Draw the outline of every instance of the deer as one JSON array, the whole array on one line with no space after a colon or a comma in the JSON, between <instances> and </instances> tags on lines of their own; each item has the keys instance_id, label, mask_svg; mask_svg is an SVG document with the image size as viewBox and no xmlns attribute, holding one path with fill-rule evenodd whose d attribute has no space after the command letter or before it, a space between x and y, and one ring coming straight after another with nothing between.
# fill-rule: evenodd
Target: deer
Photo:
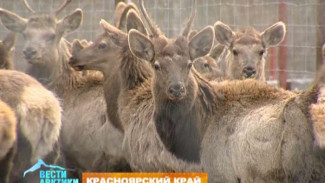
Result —
<instances>
[{"instance_id":1,"label":"deer","mask_svg":"<svg viewBox=\"0 0 325 183\"><path fill-rule=\"evenodd\" d=\"M75 170L77 177L81 171L129 171L129 166L123 156L121 147L123 136L108 120L106 113L106 105L103 92L103 80L102 76L90 74L83 75L82 72L76 71L68 64L69 58L71 54L70 49L70 44L62 37L78 28L82 21L82 9L77 9L58 21L57 16L68 4L70 0L67 1L55 11L47 14L41 14L35 13L27 19L23 18L16 14L7 10L2 9L0 12L0 18L5 27L24 36L25 44L23 52L26 60L29 64L26 72L35 78L50 90L54 92L62 101L63 112L63 124L60 139L61 150L66 167Z\"/></svg>"},{"instance_id":2,"label":"deer","mask_svg":"<svg viewBox=\"0 0 325 183\"><path fill-rule=\"evenodd\" d=\"M61 112L62 110L59 101L53 93L46 89L37 81L28 75L17 71L9 70L0 70L0 98L9 108L2 104L1 109L7 111L7 117L5 113L1 114L2 123L1 126L1 157L5 157L5 159L1 159L1 174L9 171L9 182L34 182L38 179L38 174L28 175L23 179L23 172L29 168L40 159L46 159L50 163L55 163L59 155L58 142L59 144L59 136L61 128ZM10 173L11 165L12 163L12 170Z\"/></svg>"},{"instance_id":3,"label":"deer","mask_svg":"<svg viewBox=\"0 0 325 183\"><path fill-rule=\"evenodd\" d=\"M16 40L16 33L12 32L11 32L6 35L6 37L1 41L0 42L0 69L5 69L10 70L14 69L14 66L12 58L12 54L13 50Z\"/></svg>"},{"instance_id":4,"label":"deer","mask_svg":"<svg viewBox=\"0 0 325 183\"><path fill-rule=\"evenodd\" d=\"M70 59L70 64L74 69L78 71L83 70L97 70L103 73L104 77L104 93L107 106L107 114L110 121L114 127L115 127L123 133L124 130L118 115L117 104L117 99L120 92L120 83L117 69L118 63L114 61L119 59L115 57L113 59L112 56L115 55L113 52L107 52L107 50L111 50L111 47L107 46L111 43L107 40L108 34L104 27L104 33L96 38L95 44L87 46L82 44L80 41L76 40L73 43L73 47L72 56ZM124 32L126 31L126 20L127 12L131 10L138 12L138 8L132 3L124 4L126 3L119 3L116 8L115 13L121 15L116 15L115 24L117 28ZM106 60L109 61L106 66ZM124 6L124 8L120 8L120 6Z\"/></svg>"},{"instance_id":5,"label":"deer","mask_svg":"<svg viewBox=\"0 0 325 183\"><path fill-rule=\"evenodd\" d=\"M97 70L103 72L104 78L109 82L105 82L104 88L108 107L108 113L115 114L118 112L118 102L117 98L127 99L123 91L140 86L152 75L152 70L148 63L139 61L139 68L136 67L136 71L140 71L140 74L135 76L129 75L129 81L122 81L121 74L119 68L122 67L122 61L128 59L134 59L128 47L127 40L127 34L122 30L109 24L105 20L101 20L99 25L104 29L104 33L98 36L92 45L83 48L79 41L74 41L72 48L73 52L70 61L70 65L76 69ZM165 149L153 127L152 124L148 124L148 121L142 121L142 123L129 125L128 122L119 125L123 130L125 132L133 131L135 132L128 137L123 136L126 139L138 139L139 143L136 143L132 149L127 148L133 144L124 143L123 148L126 154L127 159L133 171L145 171L149 172L158 171L172 172L179 171L191 171L195 168L189 168L189 164L176 158ZM128 29L135 28L144 32L146 31L138 14L135 10L127 10L127 22L126 26ZM145 149L141 148L141 146L148 147ZM130 70L134 69L130 66ZM113 100L115 104L111 104ZM115 112L109 112L113 110Z\"/></svg>"},{"instance_id":6,"label":"deer","mask_svg":"<svg viewBox=\"0 0 325 183\"><path fill-rule=\"evenodd\" d=\"M0 101L0 132L1 136L0 141L1 146L0 147L0 181L4 183L8 183L13 164L13 159L16 152L17 145L16 142L17 138L16 133L16 123L17 123L14 111L5 103L1 100Z\"/></svg>"},{"instance_id":7,"label":"deer","mask_svg":"<svg viewBox=\"0 0 325 183\"><path fill-rule=\"evenodd\" d=\"M223 73L217 64L216 60L209 55L205 55L207 56L197 58L193 63L194 63L194 68L207 79L210 80L222 80L224 75L223 74Z\"/></svg>"},{"instance_id":8,"label":"deer","mask_svg":"<svg viewBox=\"0 0 325 183\"><path fill-rule=\"evenodd\" d=\"M221 65L221 70L224 70L225 76L229 79L235 79L240 80L249 78L253 78L258 80L264 82L266 81L265 76L265 58L267 54L267 50L271 47L278 46L284 39L286 32L286 27L284 23L280 21L274 24L267 28L262 32L260 32L255 29L251 27L247 28L241 28L235 31L234 31L227 25L219 21L217 21L214 25L216 41L225 47L225 55L220 64Z\"/></svg>"},{"instance_id":9,"label":"deer","mask_svg":"<svg viewBox=\"0 0 325 183\"><path fill-rule=\"evenodd\" d=\"M224 46L219 44L212 48L209 54L203 57L200 57L196 59L193 63L194 63L194 68L206 78L206 79L211 80L220 80L220 81L224 79L224 71L220 69L223 68L220 64L223 57L223 54ZM188 36L189 40L195 36L198 32L197 30L191 30Z\"/></svg>"},{"instance_id":10,"label":"deer","mask_svg":"<svg viewBox=\"0 0 325 183\"><path fill-rule=\"evenodd\" d=\"M313 120L313 126L315 139L318 145L319 146L324 149L325 149L325 86L321 84L320 89L318 94L317 103L311 105L310 108L311 117ZM322 52L323 60L325 60L325 44L323 44L322 48ZM318 72L322 73L325 72L324 68L322 66L321 68Z\"/></svg>"},{"instance_id":11,"label":"deer","mask_svg":"<svg viewBox=\"0 0 325 183\"><path fill-rule=\"evenodd\" d=\"M118 117L122 118L120 126L123 128L124 136L123 148L125 151L127 159L133 171L143 171L147 172L160 171L168 172L191 171L202 171L200 166L193 163L189 163L177 158L168 151L160 140L153 123L149 123L150 119L150 113L143 119L139 122L136 120L128 120L128 116L130 116L131 112L125 118L123 113L125 104L138 88L142 88L152 76L152 70L150 65L146 62L139 60L130 53L127 41L127 34L122 30L110 24L104 20L100 20L100 26L104 29L104 33L98 36L92 45L88 47L82 47L78 41L74 42L72 47L74 51L70 60L70 65L77 69L99 70L103 72L105 78L113 78L114 84L105 82L104 90L107 96L106 100L109 106L108 110L117 110L112 114L116 114L118 108ZM129 10L127 14L126 25L128 30L134 28L146 34L146 29L136 10ZM116 84L119 84L120 89L116 94ZM115 99L115 107L110 103Z\"/></svg>"},{"instance_id":12,"label":"deer","mask_svg":"<svg viewBox=\"0 0 325 183\"><path fill-rule=\"evenodd\" d=\"M192 68L194 59L208 53L212 47L214 38L214 27L207 26L191 39L187 40L186 35L182 34L173 40L165 37L157 26L153 24L145 9L142 1L140 8L148 25L151 35L147 36L136 30L131 30L128 35L129 47L134 56L150 62L154 70L151 84L145 85L146 89L138 90L130 101L128 108L136 111L134 119L142 119L144 111L153 110L150 115L161 139L169 150L178 157L187 161L193 161L200 162L208 176L209 182L323 182L325 178L323 173L325 166L325 154L319 147L315 146L312 124L309 109L310 105L317 102L318 92L325 79L324 73L320 72L311 88L301 93L296 93L271 86L254 79L236 80L226 80L222 82L210 82L201 76ZM150 108L145 100L150 101L151 96L153 100Z\"/></svg>"}]
</instances>

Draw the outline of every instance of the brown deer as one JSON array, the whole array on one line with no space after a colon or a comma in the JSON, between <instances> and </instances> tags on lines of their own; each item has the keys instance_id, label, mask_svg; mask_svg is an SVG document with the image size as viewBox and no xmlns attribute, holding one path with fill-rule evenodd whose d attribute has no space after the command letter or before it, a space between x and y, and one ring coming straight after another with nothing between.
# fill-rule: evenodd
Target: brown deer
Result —
<instances>
[{"instance_id":1,"label":"brown deer","mask_svg":"<svg viewBox=\"0 0 325 183\"><path fill-rule=\"evenodd\" d=\"M313 125L315 137L315 139L317 143L321 148L325 148L325 85L321 85L320 88L317 100L317 103L311 105L310 110L311 116L313 120ZM325 59L325 43L322 47L323 58L323 62ZM325 68L323 66L318 72L323 73L325 72Z\"/></svg>"},{"instance_id":2,"label":"brown deer","mask_svg":"<svg viewBox=\"0 0 325 183\"><path fill-rule=\"evenodd\" d=\"M127 34L103 20L99 23L103 28L105 32L97 38L93 45L82 49L76 49L80 52L73 52L73 56L70 63L73 67L87 69L99 70L103 72L105 77L110 77L112 81L117 81L121 89L116 93L116 86L105 82L105 94L109 93L115 97L109 96L106 99L108 103L118 97L120 105L117 108L117 103L108 105L108 110L120 108L118 113L124 113L125 104L135 93L137 89L142 88L147 85L152 75L152 69L148 63L140 60L133 56L129 49L127 39ZM128 116L121 115L125 134L123 146L127 155L127 159L134 171L165 171L169 172L182 171L201 171L200 167L191 163L187 163L177 158L173 155L165 148L158 135L152 122L150 122L150 110L142 114L145 118L140 121L133 118L138 116L133 115L131 119L128 119L132 112L129 112ZM127 14L127 23L126 27L129 29L134 28L146 34L146 31L141 20L135 10L130 10ZM80 48L80 44L76 41L73 45L73 51L75 47ZM148 105L143 107L150 109ZM132 111L136 114L137 111ZM106 46L100 46L104 44ZM113 88L114 92L111 91Z\"/></svg>"},{"instance_id":3,"label":"brown deer","mask_svg":"<svg viewBox=\"0 0 325 183\"><path fill-rule=\"evenodd\" d=\"M252 79L241 81L229 81L210 83L200 76L195 70L191 68L193 60L197 57L205 55L210 51L213 41L213 29L209 26L201 31L189 41L182 35L173 40L166 39L157 27L153 25L142 5L140 9L148 21L151 34L150 38L135 30L130 30L128 38L131 52L137 57L146 60L151 63L154 70L152 84L144 85L142 90L138 90L130 101L128 108L139 122L143 118L142 114L152 110L151 119L155 124L160 137L168 149L178 157L190 161L200 161L209 178L209 182L325 182L325 153L318 148L314 146L314 135L308 110L311 104L315 103L317 98L319 89L325 78L324 73L320 72L320 76L316 80L312 88L302 93L296 93L276 88ZM149 99L152 95L153 101Z\"/></svg>"},{"instance_id":4,"label":"brown deer","mask_svg":"<svg viewBox=\"0 0 325 183\"><path fill-rule=\"evenodd\" d=\"M97 70L102 72L105 78L104 85L105 96L107 107L107 113L111 123L118 129L123 132L123 128L118 114L117 101L120 91L120 83L118 75L119 75L117 68L119 64L119 59L117 54L115 54L114 49L116 49L110 40L109 33L105 29L106 28L102 25L104 21L103 19L100 24L104 29L104 33L99 36L96 40L94 44L88 46L82 45L80 41L74 41L73 46L72 56L70 59L70 65L76 69L74 70ZM131 10L138 11L136 6L131 3L124 6L126 6L120 14L120 19L116 20L116 27L122 31L126 31L126 20L127 12ZM121 11L118 4L115 12Z\"/></svg>"},{"instance_id":5,"label":"brown deer","mask_svg":"<svg viewBox=\"0 0 325 183\"><path fill-rule=\"evenodd\" d=\"M17 140L16 133L16 119L15 115L13 111L7 104L0 100L0 154L0 182L7 183L9 182L9 178L13 164L13 160L16 150L16 138Z\"/></svg>"},{"instance_id":6,"label":"brown deer","mask_svg":"<svg viewBox=\"0 0 325 183\"><path fill-rule=\"evenodd\" d=\"M209 53L213 44L214 36L213 28L209 26L200 31L188 41L187 38L194 16L191 16L189 21L179 37L175 39L169 39L164 36L161 31L153 26L144 8L142 1L140 10L143 12L144 16L148 22L151 40L147 36L135 30L131 30L129 33L128 41L131 52L138 58L149 61L155 71L154 76L152 80L152 84L148 84L149 88L138 90L136 96L142 96L144 91L148 92L150 99L154 101L152 105L153 109L152 114L159 136L166 147L168 149L179 158L189 162L200 162L200 143L198 139L202 134L195 128L198 117L195 113L191 114L191 108L195 109L202 106L194 104L192 101L196 98L196 93L189 90L198 88L197 84L189 79L184 80L188 75L192 76L191 72L194 59L204 56ZM133 102L129 102L127 107L131 109L138 109ZM203 96L212 98L211 94ZM172 75L168 74L170 72L176 73ZM130 101L136 100L134 96ZM184 143L185 138L189 141ZM175 130L181 132L176 134ZM185 86L185 82L190 86ZM166 94L168 98L164 98ZM173 66L175 64L178 66Z\"/></svg>"},{"instance_id":7,"label":"brown deer","mask_svg":"<svg viewBox=\"0 0 325 183\"><path fill-rule=\"evenodd\" d=\"M6 135L1 135L2 140L5 140L17 134L17 140L18 148L13 160L13 167L11 172L9 182L35 182L35 177L38 177L38 174L29 175L23 178L23 172L32 166L39 158L43 159L44 157L50 163L54 163L58 157L59 153L55 148L57 145L61 127L61 108L57 99L53 93L44 88L41 84L31 77L23 73L16 71L0 70L0 97L2 101L9 105L14 112L17 120L17 128L14 133L8 131ZM1 143L1 149L7 145L2 143ZM1 168L1 174L5 170ZM3 130L3 126L1 124L1 130ZM16 127L11 127L11 131ZM1 155L3 155L4 151L1 151ZM6 127L10 127L8 123ZM11 158L9 156L5 158ZM11 151L13 154L13 149Z\"/></svg>"},{"instance_id":8,"label":"brown deer","mask_svg":"<svg viewBox=\"0 0 325 183\"><path fill-rule=\"evenodd\" d=\"M6 37L1 41L0 42L0 69L13 69L14 66L12 58L12 52L14 45L16 41L16 33L12 32L9 32Z\"/></svg>"},{"instance_id":9,"label":"brown deer","mask_svg":"<svg viewBox=\"0 0 325 183\"><path fill-rule=\"evenodd\" d=\"M194 64L194 68L207 79L210 80L218 80L218 79L222 80L223 78L223 73L217 64L217 63L213 57L212 59L212 57L208 55L203 57L198 58L193 62Z\"/></svg>"},{"instance_id":10,"label":"brown deer","mask_svg":"<svg viewBox=\"0 0 325 183\"><path fill-rule=\"evenodd\" d=\"M34 14L27 19L21 17L7 10L0 10L1 22L9 29L15 32L21 33L25 39L24 55L29 64L28 73L34 77L48 88L56 93L62 100L63 107L64 111L63 116L63 124L61 136L61 149L65 158L67 168L73 168L79 171L118 171L129 170L128 166L123 157L121 147L123 136L118 130L111 125L107 118L106 111L106 105L103 92L102 77L97 77L93 75L87 75L83 76L81 72L78 72L69 66L68 61L71 54L69 50L69 45L63 36L77 29L81 23L82 19L82 11L77 9L69 15L60 20L56 18L57 14L68 4L68 0L54 13L46 14Z\"/></svg>"},{"instance_id":11,"label":"brown deer","mask_svg":"<svg viewBox=\"0 0 325 183\"><path fill-rule=\"evenodd\" d=\"M211 49L209 55L195 59L194 64L194 68L206 78L206 79L211 80L223 80L224 78L224 74L223 70L221 70L219 65L222 55L224 48L225 47L219 44L218 45ZM197 30L191 30L188 36L189 40L195 36L198 32Z\"/></svg>"},{"instance_id":12,"label":"brown deer","mask_svg":"<svg viewBox=\"0 0 325 183\"><path fill-rule=\"evenodd\" d=\"M266 29L262 32L259 32L253 28L243 28L238 30L234 32L229 26L219 21L214 24L215 32L215 37L218 42L223 45L227 48L228 53L225 60L223 60L227 63L220 63L226 67L220 69L225 70L225 74L228 79L242 79L253 78L265 82L265 73L264 69L265 65L265 57L267 54L267 49L271 47L277 46L284 39L286 32L286 25L282 22L278 22Z\"/></svg>"}]
</instances>

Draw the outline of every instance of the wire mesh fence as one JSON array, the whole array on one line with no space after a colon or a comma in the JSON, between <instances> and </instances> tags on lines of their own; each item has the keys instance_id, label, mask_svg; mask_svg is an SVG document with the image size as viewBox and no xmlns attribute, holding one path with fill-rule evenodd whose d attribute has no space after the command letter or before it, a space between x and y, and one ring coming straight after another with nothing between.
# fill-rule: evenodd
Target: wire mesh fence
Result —
<instances>
[{"instance_id":1,"label":"wire mesh fence","mask_svg":"<svg viewBox=\"0 0 325 183\"><path fill-rule=\"evenodd\" d=\"M262 31L279 20L285 21L287 28L286 41L276 48L270 50L267 62L267 77L270 82L277 83L280 77L284 77L291 84L291 88L296 88L303 89L309 86L316 73L317 68L322 61L321 47L325 39L325 0L281 0L277 1L273 0L196 0L197 14L195 20L194 29L200 29L208 25L212 25L218 20L227 24L234 30L240 27L252 26L258 30ZM77 8L81 8L84 13L83 25L76 31L65 37L70 41L74 39L82 39L93 40L103 31L99 24L100 19L104 19L113 24L113 16L116 1L110 0L73 0L64 10L59 17L60 19ZM145 0L145 4L149 13L153 19L168 37L176 36L180 31L185 20L189 16L193 1L191 0ZM65 0L29 0L29 4L36 12L43 13L51 12L58 8ZM29 17L31 14L24 5L23 0L0 0L0 7L14 12L23 17ZM25 70L26 64L22 58L22 49L24 42L21 35L16 43L15 58L15 65L18 70ZM2 26L0 26L0 38L2 38L9 32ZM279 59L279 49L285 48L286 52L285 58ZM137 0L133 2L138 4Z\"/></svg>"}]
</instances>

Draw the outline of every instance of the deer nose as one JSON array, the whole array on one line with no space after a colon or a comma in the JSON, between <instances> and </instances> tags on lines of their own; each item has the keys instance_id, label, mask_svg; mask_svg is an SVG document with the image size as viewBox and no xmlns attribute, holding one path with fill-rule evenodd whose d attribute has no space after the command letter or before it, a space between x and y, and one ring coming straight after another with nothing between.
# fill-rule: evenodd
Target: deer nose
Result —
<instances>
[{"instance_id":1,"label":"deer nose","mask_svg":"<svg viewBox=\"0 0 325 183\"><path fill-rule=\"evenodd\" d=\"M184 85L179 83L180 84L174 84L170 85L169 89L168 90L169 94L174 98L181 98L185 93L185 89Z\"/></svg>"},{"instance_id":2,"label":"deer nose","mask_svg":"<svg viewBox=\"0 0 325 183\"><path fill-rule=\"evenodd\" d=\"M256 70L252 67L245 67L243 70L243 71L247 78L253 77L256 73Z\"/></svg>"},{"instance_id":3,"label":"deer nose","mask_svg":"<svg viewBox=\"0 0 325 183\"><path fill-rule=\"evenodd\" d=\"M36 49L29 47L25 49L24 48L23 53L24 55L27 60L31 59L35 56L37 52Z\"/></svg>"}]
</instances>

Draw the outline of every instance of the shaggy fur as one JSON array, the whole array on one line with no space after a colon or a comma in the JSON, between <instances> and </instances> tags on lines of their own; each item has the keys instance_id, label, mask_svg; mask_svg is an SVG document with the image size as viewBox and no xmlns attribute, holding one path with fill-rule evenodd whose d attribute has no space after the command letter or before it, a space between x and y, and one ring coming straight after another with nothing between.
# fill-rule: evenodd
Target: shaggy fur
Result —
<instances>
[{"instance_id":1,"label":"shaggy fur","mask_svg":"<svg viewBox=\"0 0 325 183\"><path fill-rule=\"evenodd\" d=\"M105 77L114 78L107 80L118 81L116 86L105 82L105 90L106 98L110 111L119 109L119 113L123 122L124 132L124 138L123 147L128 161L134 171L139 171L152 172L157 171L172 172L201 170L199 166L190 164L178 159L165 148L158 135L153 122L150 121L152 113L152 95L148 86L152 72L149 64L134 57L131 53L128 47L126 34L102 20L101 24L105 31L105 33L99 36L92 46L83 49L78 53L74 54L72 65L75 67L81 67L85 69L93 69L103 71ZM105 43L106 47L101 51L96 51L99 45ZM116 103L112 104L112 101L117 101L116 93L119 96L119 108ZM138 106L135 108L129 108L133 103ZM144 91L138 95L137 90ZM115 88L121 85L121 90ZM134 95L139 96L134 101ZM113 70L112 73L107 72ZM118 70L117 74L114 70Z\"/></svg>"},{"instance_id":2,"label":"shaggy fur","mask_svg":"<svg viewBox=\"0 0 325 183\"><path fill-rule=\"evenodd\" d=\"M64 110L63 117L63 124L61 134L61 145L66 167L74 169L78 172L85 171L117 171L130 170L122 155L122 151L121 147L123 135L112 126L108 120L106 113L106 104L104 99L103 86L103 77L95 74L88 74L84 75L70 67L68 61L71 54L69 50L71 46L61 37L78 28L82 19L82 10L76 10L72 13L61 20L57 20L53 15L40 15L36 14L29 18L27 22L17 15L4 10L2 10L1 19L6 27L23 34L26 42L24 52L26 59L30 64L27 72L36 78L49 89L53 91L61 98ZM31 55L31 50L37 51Z\"/></svg>"},{"instance_id":3,"label":"shaggy fur","mask_svg":"<svg viewBox=\"0 0 325 183\"><path fill-rule=\"evenodd\" d=\"M14 66L12 58L12 52L16 39L16 34L12 32L11 32L1 41L0 42L0 69L13 69Z\"/></svg>"},{"instance_id":4,"label":"shaggy fur","mask_svg":"<svg viewBox=\"0 0 325 183\"><path fill-rule=\"evenodd\" d=\"M15 147L16 139L16 118L14 113L10 107L5 103L0 100L0 154L0 182L7 183L9 180L9 178L13 164L13 160L16 150L16 145Z\"/></svg>"},{"instance_id":5,"label":"shaggy fur","mask_svg":"<svg viewBox=\"0 0 325 183\"><path fill-rule=\"evenodd\" d=\"M114 127L118 128L122 133L124 129L122 126L121 121L118 115L117 101L120 91L120 84L118 67L119 63L118 60L120 60L119 55L115 51L120 43L124 41L119 40L120 35L110 35L105 29L104 19L100 23L104 30L104 33L99 36L95 40L94 44L87 46L81 44L80 41L74 41L73 46L72 56L70 60L69 64L77 70L97 70L103 73L104 77L104 88L105 98L107 106L107 115ZM115 10L116 17L115 22L116 27L120 30L125 32L127 28L126 22L126 18L127 14L130 10L138 12L138 8L132 3L127 4L120 2L117 6Z\"/></svg>"},{"instance_id":6,"label":"shaggy fur","mask_svg":"<svg viewBox=\"0 0 325 183\"><path fill-rule=\"evenodd\" d=\"M43 158L53 151L53 147L58 141L61 125L61 107L56 97L51 92L47 90L39 83L34 79L27 75L16 71L12 71L0 70L0 98L10 106L16 114L17 121L18 150L14 160L14 164L13 168L15 171L11 172L10 181L14 182L22 179L23 172L35 163L36 163L39 158ZM57 157L54 157L54 162L48 162L53 164Z\"/></svg>"},{"instance_id":7,"label":"shaggy fur","mask_svg":"<svg viewBox=\"0 0 325 183\"><path fill-rule=\"evenodd\" d=\"M226 99L225 104L216 111L217 115L206 132L206 136L202 142L202 162L208 172L210 180L214 182L237 182L238 179L244 182L293 182L324 181L324 176L320 173L324 171L325 165L324 152L320 152L319 149L314 147L312 123L305 111L311 103L310 97L315 98L313 95L298 94L276 88L251 80L246 80L241 82L231 81L226 81L222 83L215 83L214 87L223 93ZM204 144L212 144L208 146L204 146ZM215 160L211 161L212 156Z\"/></svg>"},{"instance_id":8,"label":"shaggy fur","mask_svg":"<svg viewBox=\"0 0 325 183\"><path fill-rule=\"evenodd\" d=\"M176 149L170 148L172 152L185 159L194 159L193 154L186 146L196 140L200 143L200 158L202 166L209 176L209 182L325 182L325 154L314 143L314 137L312 123L308 109L310 105L316 102L318 92L320 87L319 83L324 83L323 77L317 78L312 88L302 93L295 93L270 86L255 80L229 81L209 83L193 70L187 71L188 65L188 51L191 55L191 46L195 46L195 42L181 42L182 38L178 38L174 41L166 41L169 43L162 49L156 49L156 42L145 39L135 39L130 36L140 36L132 32L128 35L130 40L141 40L142 44L132 44L141 46L148 54L142 57L155 62L155 69L159 65L154 74L152 82L153 105L154 109L152 118L159 133L161 139L167 147L171 147L176 143L178 149L186 148L186 153ZM175 78L184 83L185 95L176 100L167 93L166 89L173 80L169 78ZM141 101L144 95L137 93L136 98L131 101ZM133 105L129 108L137 110L139 105ZM191 134L187 135L187 128L192 129ZM150 47L150 43L155 46L154 52ZM142 51L134 52L138 57ZM134 113L141 117L141 113ZM154 59L149 56L154 55Z\"/></svg>"},{"instance_id":9,"label":"shaggy fur","mask_svg":"<svg viewBox=\"0 0 325 183\"><path fill-rule=\"evenodd\" d=\"M314 132L315 139L318 144L321 148L325 148L325 101L321 100L318 100L316 104L311 105L310 110L311 116L313 120L313 124ZM323 86L321 93L325 93L324 89L325 87ZM325 96L322 96L323 99Z\"/></svg>"},{"instance_id":10,"label":"shaggy fur","mask_svg":"<svg viewBox=\"0 0 325 183\"><path fill-rule=\"evenodd\" d=\"M320 147L324 149L325 147L325 85L320 85L320 90L319 88L318 94L317 103L311 105L310 108L310 113L313 120L314 135L317 143ZM318 76L320 81L324 83L325 81L321 73L325 73L325 66L322 66L320 70L319 69L319 74ZM325 43L322 48L323 58L324 61L325 59Z\"/></svg>"},{"instance_id":11,"label":"shaggy fur","mask_svg":"<svg viewBox=\"0 0 325 183\"><path fill-rule=\"evenodd\" d=\"M126 151L127 155L126 156L133 169L137 171L165 171L169 172L190 171L202 171L200 166L193 163L182 161L181 159L170 153L164 144L160 139L156 129L154 121L150 120L153 114L153 100L150 85L151 85L148 76L143 74L146 70L150 70L145 62L133 57L128 47L120 53L123 55L120 68L122 82L121 93L119 99L119 113L125 129L123 147Z\"/></svg>"},{"instance_id":12,"label":"shaggy fur","mask_svg":"<svg viewBox=\"0 0 325 183\"><path fill-rule=\"evenodd\" d=\"M321 148L325 148L325 86L324 84L320 84L319 87L317 101L316 103L310 106L310 113L313 120L313 124L315 139L317 143ZM319 71L318 77L319 83L325 83L325 79L324 75L322 78L322 73L325 73L325 65L323 65ZM323 46L323 52L325 49L324 48Z\"/></svg>"},{"instance_id":13,"label":"shaggy fur","mask_svg":"<svg viewBox=\"0 0 325 183\"><path fill-rule=\"evenodd\" d=\"M73 45L73 49L72 56L69 63L71 66L77 70L98 70L102 72L104 76L104 94L106 102L107 108L107 114L109 119L113 126L114 126L122 132L123 132L123 128L118 114L117 101L120 91L120 84L118 68L119 62L119 56L113 51L118 48L113 42L108 39L108 33L104 32L94 41L94 43L86 47L82 46L79 41L74 41ZM104 45L102 49L98 49L100 44Z\"/></svg>"}]
</instances>

